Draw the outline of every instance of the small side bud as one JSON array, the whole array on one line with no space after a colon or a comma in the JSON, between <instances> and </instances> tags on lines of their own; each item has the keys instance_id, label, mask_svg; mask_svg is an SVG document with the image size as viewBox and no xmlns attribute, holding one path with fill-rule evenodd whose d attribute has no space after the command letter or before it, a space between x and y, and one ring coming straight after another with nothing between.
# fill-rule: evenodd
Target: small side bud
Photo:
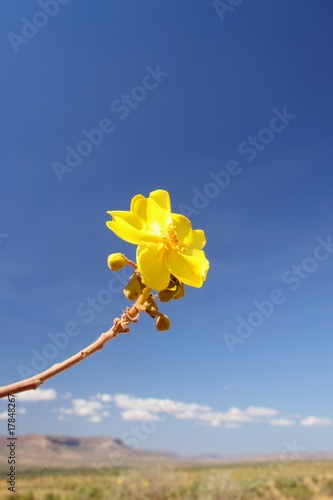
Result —
<instances>
[{"instance_id":1,"label":"small side bud","mask_svg":"<svg viewBox=\"0 0 333 500\"><path fill-rule=\"evenodd\" d=\"M137 273L134 273L125 287L123 291L125 296L128 300L133 301L137 300L141 293L141 288Z\"/></svg>"},{"instance_id":2,"label":"small side bud","mask_svg":"<svg viewBox=\"0 0 333 500\"><path fill-rule=\"evenodd\" d=\"M111 270L112 271L116 272L120 270L125 267L128 263L128 261L126 257L121 253L114 253L110 255L109 255L107 260L108 266Z\"/></svg>"},{"instance_id":3,"label":"small side bud","mask_svg":"<svg viewBox=\"0 0 333 500\"><path fill-rule=\"evenodd\" d=\"M158 307L155 298L151 296L151 297L148 298L144 304L144 306L147 310L147 313L153 316L154 318L155 313L159 312L158 311Z\"/></svg>"},{"instance_id":4,"label":"small side bud","mask_svg":"<svg viewBox=\"0 0 333 500\"><path fill-rule=\"evenodd\" d=\"M164 314L160 314L156 320L156 321L155 325L157 330L160 331L160 332L169 330L171 325L170 319L165 315Z\"/></svg>"}]
</instances>

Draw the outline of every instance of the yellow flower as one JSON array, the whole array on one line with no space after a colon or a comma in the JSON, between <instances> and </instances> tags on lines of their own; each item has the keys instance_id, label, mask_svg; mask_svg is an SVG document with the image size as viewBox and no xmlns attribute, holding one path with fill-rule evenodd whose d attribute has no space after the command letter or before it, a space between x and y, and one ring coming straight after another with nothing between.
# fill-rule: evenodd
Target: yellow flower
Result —
<instances>
[{"instance_id":1,"label":"yellow flower","mask_svg":"<svg viewBox=\"0 0 333 500\"><path fill-rule=\"evenodd\" d=\"M202 230L193 230L190 221L184 215L171 213L171 209L169 193L164 190L157 190L150 193L148 199L139 193L131 200L130 211L108 211L113 220L107 222L107 226L118 236L127 242L138 245L137 252L137 260L138 270L141 274L143 283L148 287L158 291L163 290L168 286L171 273L181 282L187 285L195 287L201 287L206 278L209 267L209 263L202 249L206 242L205 235Z\"/></svg>"}]
</instances>

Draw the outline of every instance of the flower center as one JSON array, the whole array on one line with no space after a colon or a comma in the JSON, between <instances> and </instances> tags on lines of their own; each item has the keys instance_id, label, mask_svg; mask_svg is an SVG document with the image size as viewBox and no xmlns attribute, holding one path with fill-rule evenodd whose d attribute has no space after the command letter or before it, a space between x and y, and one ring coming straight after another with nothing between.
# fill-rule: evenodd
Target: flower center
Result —
<instances>
[{"instance_id":1,"label":"flower center","mask_svg":"<svg viewBox=\"0 0 333 500\"><path fill-rule=\"evenodd\" d=\"M175 227L172 223L169 223L165 228L161 230L161 236L163 240L164 244L167 249L174 250L181 252L185 251L186 249L185 245L181 242L179 241L178 236L176 232Z\"/></svg>"}]
</instances>

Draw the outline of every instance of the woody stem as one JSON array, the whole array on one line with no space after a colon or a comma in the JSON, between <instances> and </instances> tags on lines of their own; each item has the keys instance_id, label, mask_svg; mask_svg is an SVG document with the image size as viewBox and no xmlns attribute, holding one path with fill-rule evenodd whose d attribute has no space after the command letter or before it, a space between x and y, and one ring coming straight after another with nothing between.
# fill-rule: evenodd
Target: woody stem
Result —
<instances>
[{"instance_id":1,"label":"woody stem","mask_svg":"<svg viewBox=\"0 0 333 500\"><path fill-rule=\"evenodd\" d=\"M149 288L145 288L143 292L132 307L122 314L121 318L116 318L112 327L106 333L102 333L98 339L77 353L62 362L56 364L44 371L34 376L11 384L6 386L0 387L0 398L6 397L10 394L17 394L32 389L36 389L47 380L77 364L98 351L102 350L105 344L121 333L129 333L129 323L136 322L139 315L143 310L142 306L149 296L151 291Z\"/></svg>"}]
</instances>

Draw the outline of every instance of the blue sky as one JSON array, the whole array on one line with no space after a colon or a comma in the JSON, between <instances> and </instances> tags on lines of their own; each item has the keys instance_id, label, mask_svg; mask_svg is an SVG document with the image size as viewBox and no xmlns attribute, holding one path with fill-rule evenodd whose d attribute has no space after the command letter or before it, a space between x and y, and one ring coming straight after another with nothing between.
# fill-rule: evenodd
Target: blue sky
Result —
<instances>
[{"instance_id":1,"label":"blue sky","mask_svg":"<svg viewBox=\"0 0 333 500\"><path fill-rule=\"evenodd\" d=\"M211 265L206 284L200 289L187 289L185 299L164 306L173 324L169 333L157 333L150 318L143 316L128 336L121 336L85 362L47 382L40 392L18 396L18 432L83 435L113 435L141 449L164 449L185 454L281 452L289 442L308 450L332 450L332 313L333 237L332 166L332 26L333 5L321 0L314 3L265 0L226 3L228 9L212 2L127 0L123 2L63 0L51 3L28 1L1 3L0 40L2 71L0 86L1 109L0 258L1 332L3 340L0 369L2 386L20 379L26 369L31 375L38 362L45 368L73 354L105 332L127 304L121 290L125 274L113 275L106 266L108 253L121 252L134 259L136 248L118 239L106 228L107 210L127 210L132 196L161 188L170 191L173 211L187 213L194 227L206 230L206 253ZM5 433L6 401L0 401L0 432ZM54 345L55 334L70 330L62 347Z\"/></svg>"}]
</instances>

